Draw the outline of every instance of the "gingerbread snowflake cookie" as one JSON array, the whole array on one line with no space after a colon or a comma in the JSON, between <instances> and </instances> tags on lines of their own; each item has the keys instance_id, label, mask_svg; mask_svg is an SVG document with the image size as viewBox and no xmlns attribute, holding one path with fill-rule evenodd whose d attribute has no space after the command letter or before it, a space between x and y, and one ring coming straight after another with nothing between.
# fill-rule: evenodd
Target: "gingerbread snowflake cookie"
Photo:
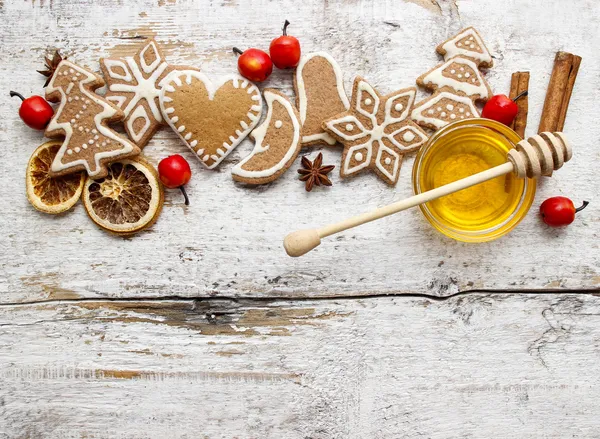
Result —
<instances>
[{"instance_id":1,"label":"gingerbread snowflake cookie","mask_svg":"<svg viewBox=\"0 0 600 439\"><path fill-rule=\"evenodd\" d=\"M324 143L330 145L335 145L335 139L323 130L322 124L327 119L348 109L349 103L344 87L341 69L333 57L325 52L318 52L303 56L295 71L294 86L302 129L302 146L309 146Z\"/></svg>"},{"instance_id":2,"label":"gingerbread snowflake cookie","mask_svg":"<svg viewBox=\"0 0 600 439\"><path fill-rule=\"evenodd\" d=\"M460 55L451 58L442 64L422 75L417 80L417 84L433 91L445 87L449 88L458 94L466 95L475 101L486 101L492 96L492 92L489 86L478 69L476 63L468 58Z\"/></svg>"},{"instance_id":3,"label":"gingerbread snowflake cookie","mask_svg":"<svg viewBox=\"0 0 600 439\"><path fill-rule=\"evenodd\" d=\"M382 96L364 79L357 77L354 82L352 97L349 110L325 121L322 127L344 146L340 174L343 178L355 175L367 169L371 169L389 185L395 185L398 181L402 159L405 154L417 149L427 141L427 134L408 118L415 99L416 88L411 87Z\"/></svg>"},{"instance_id":4,"label":"gingerbread snowflake cookie","mask_svg":"<svg viewBox=\"0 0 600 439\"><path fill-rule=\"evenodd\" d=\"M51 166L50 175L54 177L84 170L93 178L104 177L108 172L106 164L139 154L139 148L125 137L109 128L108 125L122 120L125 116L120 109L104 98L93 92L105 84L102 78L86 69L66 60L62 60L54 72L46 89L46 99L51 102L61 102L46 129L45 136L51 138L65 138Z\"/></svg>"},{"instance_id":5,"label":"gingerbread snowflake cookie","mask_svg":"<svg viewBox=\"0 0 600 439\"><path fill-rule=\"evenodd\" d=\"M493 66L493 60L491 55L478 32L471 26L460 31L455 35L438 46L436 50L439 54L443 56L446 61L453 57L460 55L465 56L471 59L480 67L485 68L489 68Z\"/></svg>"},{"instance_id":6,"label":"gingerbread snowflake cookie","mask_svg":"<svg viewBox=\"0 0 600 439\"><path fill-rule=\"evenodd\" d=\"M197 70L174 70L164 79L159 100L162 114L168 124L180 138L196 155L206 168L213 169L229 154L236 148L258 123L262 110L261 94L256 86L240 76L234 75L223 78L216 86L204 74Z\"/></svg>"},{"instance_id":7,"label":"gingerbread snowflake cookie","mask_svg":"<svg viewBox=\"0 0 600 439\"><path fill-rule=\"evenodd\" d=\"M149 39L135 55L123 58L100 58L101 69L107 84L106 99L112 102L125 113L124 126L126 131L130 138L141 148L145 146L163 122L163 118L159 108L159 95L161 87L161 82L175 67L170 66L165 60L158 44L154 39Z\"/></svg>"}]
</instances>

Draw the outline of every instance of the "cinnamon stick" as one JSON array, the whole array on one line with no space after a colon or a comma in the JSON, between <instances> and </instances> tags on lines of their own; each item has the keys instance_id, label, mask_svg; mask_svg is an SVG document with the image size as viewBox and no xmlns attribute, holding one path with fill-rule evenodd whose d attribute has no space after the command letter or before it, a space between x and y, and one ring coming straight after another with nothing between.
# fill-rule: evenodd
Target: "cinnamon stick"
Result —
<instances>
[{"instance_id":1,"label":"cinnamon stick","mask_svg":"<svg viewBox=\"0 0 600 439\"><path fill-rule=\"evenodd\" d=\"M517 115L514 121L512 122L511 127L514 131L518 133L521 138L524 138L528 114L528 96L521 96L516 102L518 109ZM510 91L509 96L511 99L515 99L521 93L528 90L529 85L530 73L528 72L516 72L512 74Z\"/></svg>"},{"instance_id":2,"label":"cinnamon stick","mask_svg":"<svg viewBox=\"0 0 600 439\"><path fill-rule=\"evenodd\" d=\"M557 52L555 58L553 70L551 75L545 100L539 127L538 132L548 131L553 132L563 130L570 100L576 78L582 58L576 55L565 52Z\"/></svg>"}]
</instances>

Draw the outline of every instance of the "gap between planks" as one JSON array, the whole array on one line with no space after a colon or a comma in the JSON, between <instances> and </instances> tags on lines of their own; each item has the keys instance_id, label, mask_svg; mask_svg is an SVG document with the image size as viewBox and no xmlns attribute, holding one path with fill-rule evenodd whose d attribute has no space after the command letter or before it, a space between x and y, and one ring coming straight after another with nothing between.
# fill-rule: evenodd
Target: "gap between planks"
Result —
<instances>
[{"instance_id":1,"label":"gap between planks","mask_svg":"<svg viewBox=\"0 0 600 439\"><path fill-rule=\"evenodd\" d=\"M577 295L600 296L600 289L564 289L555 288L551 289L478 289L462 291L444 296L439 296L423 293L389 293L354 295L332 296L290 296L286 297L276 296L264 296L260 297L246 296L191 297L174 295L157 298L144 296L133 298L116 297L98 298L49 299L17 302L0 303L0 309L12 307L25 307L33 305L41 305L89 303L98 303L102 302L113 303L166 303L170 302L191 303L229 302L236 303L243 303L249 305L256 303L266 304L282 302L313 302L344 301L387 298L424 299L436 302L444 302L453 299L473 295L509 296L516 295L532 296L541 295Z\"/></svg>"}]
</instances>

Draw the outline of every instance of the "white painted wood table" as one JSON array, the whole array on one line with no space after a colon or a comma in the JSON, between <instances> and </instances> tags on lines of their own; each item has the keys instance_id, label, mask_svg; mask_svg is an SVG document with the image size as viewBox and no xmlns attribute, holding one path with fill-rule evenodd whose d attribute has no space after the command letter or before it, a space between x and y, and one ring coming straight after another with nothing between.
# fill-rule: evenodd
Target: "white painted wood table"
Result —
<instances>
[{"instance_id":1,"label":"white painted wood table","mask_svg":"<svg viewBox=\"0 0 600 439\"><path fill-rule=\"evenodd\" d=\"M155 0L108 1L0 0L1 95L0 142L5 157L1 169L0 338L0 438L449 438L600 438L600 306L599 191L600 127L597 116L600 85L599 32L600 4L594 0L505 0L307 1L303 2ZM48 51L59 47L70 59L98 70L99 57L130 54L141 36L157 36L172 63L199 66L212 78L236 69L232 45L266 48L286 18L292 22L289 32L301 38L303 51L329 50L342 66L347 86L360 74L385 93L407 86L439 61L434 46L464 26L477 26L497 61L486 76L496 92L507 92L512 71L531 70L529 133L535 133L555 52L563 49L584 57L565 128L575 148L575 158L551 179L540 183L533 211L512 234L491 244L469 245L448 240L433 230L415 209L337 236L302 259L287 258L280 244L287 231L329 223L409 195L412 157L404 163L398 187L391 189L369 174L343 183L335 174L333 188L305 193L293 169L275 183L254 190L233 183L229 170L253 145L246 140L216 172L205 171L166 128L159 132L143 152L155 164L165 155L180 152L192 162L191 207L183 207L179 192L168 192L164 212L153 229L128 240L112 237L93 226L81 205L59 218L39 214L27 203L23 181L28 156L43 139L19 121L16 101L8 99L8 90L41 95L42 78L35 71ZM534 212L541 200L554 194L593 202L567 230L547 230ZM266 85L292 94L290 72L276 71ZM325 163L339 163L340 149L324 149Z\"/></svg>"}]
</instances>

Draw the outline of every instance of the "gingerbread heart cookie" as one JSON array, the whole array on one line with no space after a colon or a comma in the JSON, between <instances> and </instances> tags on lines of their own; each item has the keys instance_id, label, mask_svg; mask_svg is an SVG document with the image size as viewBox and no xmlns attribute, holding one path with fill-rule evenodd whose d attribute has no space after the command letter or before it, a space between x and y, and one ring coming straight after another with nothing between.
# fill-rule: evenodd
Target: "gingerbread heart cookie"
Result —
<instances>
[{"instance_id":1,"label":"gingerbread heart cookie","mask_svg":"<svg viewBox=\"0 0 600 439\"><path fill-rule=\"evenodd\" d=\"M215 85L204 74L197 70L188 69L173 71L164 80L159 99L162 114L165 120L181 139L197 156L206 168L213 169L230 153L236 148L258 123L262 110L262 102L260 92L256 86L240 76L227 76Z\"/></svg>"}]
</instances>

